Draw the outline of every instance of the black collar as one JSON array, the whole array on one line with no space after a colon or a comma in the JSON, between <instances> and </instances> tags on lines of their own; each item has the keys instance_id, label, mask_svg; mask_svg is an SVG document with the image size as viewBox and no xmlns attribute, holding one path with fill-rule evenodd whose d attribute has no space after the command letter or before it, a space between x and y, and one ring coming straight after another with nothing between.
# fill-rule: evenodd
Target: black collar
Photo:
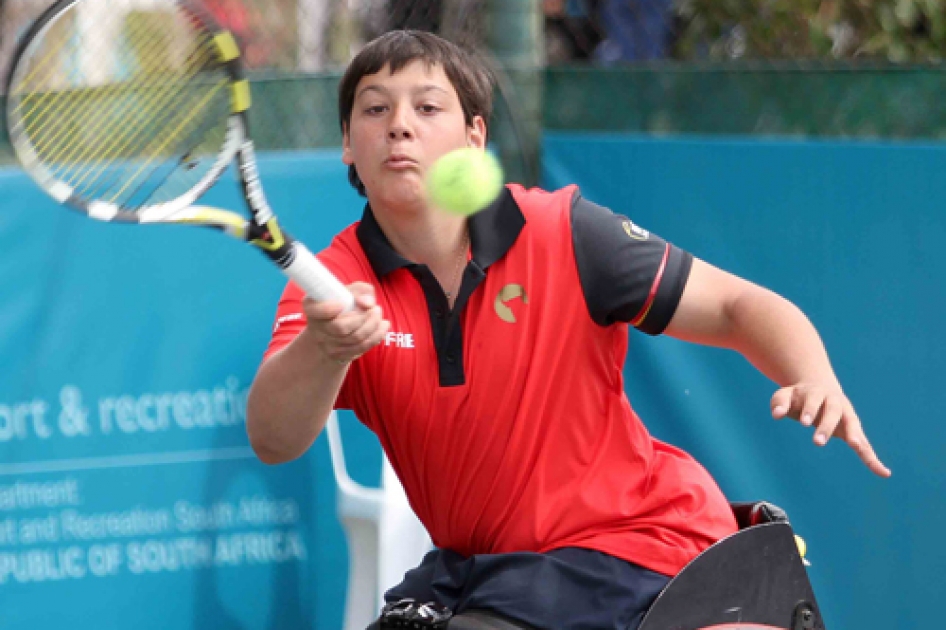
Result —
<instances>
[{"instance_id":1,"label":"black collar","mask_svg":"<svg viewBox=\"0 0 946 630\"><path fill-rule=\"evenodd\" d=\"M472 255L473 260L483 271L497 261L508 251L516 240L525 223L525 219L508 188L504 188L499 197L488 207L472 216L469 221ZM413 262L405 258L395 251L377 222L369 205L366 205L362 219L356 231L360 243L375 273L379 279L400 268L415 266Z\"/></svg>"}]
</instances>

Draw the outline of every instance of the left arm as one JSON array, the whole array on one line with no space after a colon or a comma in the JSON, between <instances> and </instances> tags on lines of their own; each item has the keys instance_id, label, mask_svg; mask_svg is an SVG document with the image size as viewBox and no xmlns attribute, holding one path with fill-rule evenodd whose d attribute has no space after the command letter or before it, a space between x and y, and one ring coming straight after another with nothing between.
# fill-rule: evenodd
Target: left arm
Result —
<instances>
[{"instance_id":1,"label":"left arm","mask_svg":"<svg viewBox=\"0 0 946 630\"><path fill-rule=\"evenodd\" d=\"M765 375L781 386L770 401L774 418L792 417L806 426L816 425L815 444L824 445L834 435L846 441L872 471L882 477L889 477L891 473L875 454L862 428L861 423L851 403L843 392L818 333L808 319L794 304L772 292L714 267L698 259L694 259L692 269L678 306L665 332L669 335L682 340L732 349L740 353Z\"/></svg>"}]
</instances>

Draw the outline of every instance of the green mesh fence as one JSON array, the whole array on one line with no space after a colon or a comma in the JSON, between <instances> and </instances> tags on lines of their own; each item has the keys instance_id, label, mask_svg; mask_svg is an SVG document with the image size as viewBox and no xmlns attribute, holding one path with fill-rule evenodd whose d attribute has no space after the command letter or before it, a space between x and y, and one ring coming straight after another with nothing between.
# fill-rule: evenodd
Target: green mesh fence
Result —
<instances>
[{"instance_id":1,"label":"green mesh fence","mask_svg":"<svg viewBox=\"0 0 946 630\"><path fill-rule=\"evenodd\" d=\"M558 130L583 130L667 134L749 134L803 137L913 139L938 139L946 137L946 104L941 97L946 89L946 72L937 66L880 67L768 64L741 64L727 63L692 66L624 67L598 68L573 66L548 69L546 76L543 128Z\"/></svg>"},{"instance_id":2,"label":"green mesh fence","mask_svg":"<svg viewBox=\"0 0 946 630\"><path fill-rule=\"evenodd\" d=\"M260 148L286 150L337 146L340 141L335 109L337 80L351 56L373 37L392 28L428 29L492 56L503 88L498 93L493 137L522 169L533 169L539 128L652 133L755 134L817 137L939 139L944 133L942 58L946 52L946 0L204 0L203 5L240 40L253 83L252 129ZM4 75L17 37L51 0L0 0L0 76ZM125 1L143 13L154 0ZM0 141L0 161L10 161L10 149Z\"/></svg>"},{"instance_id":3,"label":"green mesh fence","mask_svg":"<svg viewBox=\"0 0 946 630\"><path fill-rule=\"evenodd\" d=\"M286 150L331 147L341 146L341 135L337 114L337 90L341 72L327 72L316 76L291 76L256 78L252 83L253 106L250 110L250 124L254 140L260 149Z\"/></svg>"}]
</instances>

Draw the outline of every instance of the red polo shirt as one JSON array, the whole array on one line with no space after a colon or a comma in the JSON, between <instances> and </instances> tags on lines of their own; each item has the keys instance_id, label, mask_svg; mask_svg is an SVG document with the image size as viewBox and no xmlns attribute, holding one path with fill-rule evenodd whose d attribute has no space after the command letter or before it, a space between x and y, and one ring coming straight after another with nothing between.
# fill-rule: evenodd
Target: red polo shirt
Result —
<instances>
[{"instance_id":1,"label":"red polo shirt","mask_svg":"<svg viewBox=\"0 0 946 630\"><path fill-rule=\"evenodd\" d=\"M495 204L470 219L471 254L453 312L440 286L427 267L408 262L393 250L368 208L361 222L344 230L318 258L346 284L359 280L372 283L391 330L384 342L352 363L335 407L349 409L377 435L415 510L437 546L468 555L578 547L600 551L672 576L701 551L737 529L728 503L708 473L688 453L652 438L624 395L623 371L628 340L628 322L650 334L659 334L672 317L689 273L692 257L616 214L583 200L573 186L551 193L511 186ZM280 302L268 357L287 344L304 328L300 290L290 283Z\"/></svg>"}]
</instances>

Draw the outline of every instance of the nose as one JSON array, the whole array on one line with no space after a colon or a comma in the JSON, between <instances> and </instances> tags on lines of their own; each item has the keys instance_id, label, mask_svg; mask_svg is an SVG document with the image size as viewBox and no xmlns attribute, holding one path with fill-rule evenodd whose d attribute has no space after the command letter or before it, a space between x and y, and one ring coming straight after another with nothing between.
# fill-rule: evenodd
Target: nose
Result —
<instances>
[{"instance_id":1,"label":"nose","mask_svg":"<svg viewBox=\"0 0 946 630\"><path fill-rule=\"evenodd\" d=\"M409 108L401 106L395 108L392 114L388 131L389 140L394 141L411 139L414 135L408 119L408 114Z\"/></svg>"},{"instance_id":2,"label":"nose","mask_svg":"<svg viewBox=\"0 0 946 630\"><path fill-rule=\"evenodd\" d=\"M389 139L394 140L409 139L413 136L411 132L408 128L398 127L396 128L392 126L388 133Z\"/></svg>"}]
</instances>

